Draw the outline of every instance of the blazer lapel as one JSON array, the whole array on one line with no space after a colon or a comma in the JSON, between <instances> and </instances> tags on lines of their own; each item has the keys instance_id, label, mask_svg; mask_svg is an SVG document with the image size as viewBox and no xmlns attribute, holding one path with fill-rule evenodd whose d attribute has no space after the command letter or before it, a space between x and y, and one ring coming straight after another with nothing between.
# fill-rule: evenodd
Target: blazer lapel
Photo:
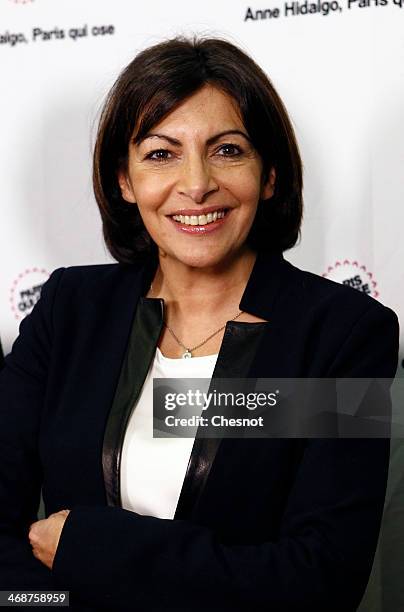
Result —
<instances>
[{"instance_id":1,"label":"blazer lapel","mask_svg":"<svg viewBox=\"0 0 404 612\"><path fill-rule=\"evenodd\" d=\"M214 379L221 378L247 378L258 346L267 327L268 323L242 323L234 321L226 323L225 331L209 390L213 392ZM213 463L222 440L221 438L199 438L197 433L192 450L174 518L179 519L189 518L198 503L207 481Z\"/></svg>"},{"instance_id":2,"label":"blazer lapel","mask_svg":"<svg viewBox=\"0 0 404 612\"><path fill-rule=\"evenodd\" d=\"M125 432L129 418L143 385L154 356L155 349L163 327L163 312L164 304L163 300L140 297L137 307L133 325L112 406L108 418L105 430L102 457L105 488L108 505L121 506L120 477L120 468L122 449Z\"/></svg>"},{"instance_id":3,"label":"blazer lapel","mask_svg":"<svg viewBox=\"0 0 404 612\"><path fill-rule=\"evenodd\" d=\"M235 321L227 322L224 335L213 374L209 391L213 390L215 378L246 378L250 377L257 350L263 338L271 328L271 316L280 291L281 282L284 278L285 268L289 267L280 252L258 252L256 260L239 305L240 309L261 318L268 319L269 323L244 323ZM179 500L176 508L175 519L185 519L190 517L196 508L206 485L215 458L223 438L199 438L197 433L189 461Z\"/></svg>"},{"instance_id":4,"label":"blazer lapel","mask_svg":"<svg viewBox=\"0 0 404 612\"><path fill-rule=\"evenodd\" d=\"M105 379L115 385L112 404L107 417L104 433L102 452L102 467L105 492L108 505L120 505L120 480L119 475L122 446L126 425L135 400L141 389L160 334L163 320L163 300L143 298L152 280L158 263L157 256L150 256L143 265L138 268L132 265L127 266L122 291L114 293L117 309L121 309L122 315L116 324L119 329L118 339L113 338L116 345L119 341L120 370L105 373Z\"/></svg>"}]
</instances>

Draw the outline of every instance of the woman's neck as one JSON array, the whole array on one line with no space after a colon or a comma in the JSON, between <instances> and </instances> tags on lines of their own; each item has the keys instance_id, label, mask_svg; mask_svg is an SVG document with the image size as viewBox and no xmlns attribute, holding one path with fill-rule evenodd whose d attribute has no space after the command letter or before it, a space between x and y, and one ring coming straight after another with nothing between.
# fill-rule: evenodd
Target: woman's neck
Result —
<instances>
[{"instance_id":1,"label":"woman's neck","mask_svg":"<svg viewBox=\"0 0 404 612\"><path fill-rule=\"evenodd\" d=\"M228 263L209 268L190 267L177 260L167 257L159 257L159 264L148 296L163 298L172 316L176 318L198 316L203 312L205 316L215 316L224 309L237 309L256 258L256 253L250 250Z\"/></svg>"}]
</instances>

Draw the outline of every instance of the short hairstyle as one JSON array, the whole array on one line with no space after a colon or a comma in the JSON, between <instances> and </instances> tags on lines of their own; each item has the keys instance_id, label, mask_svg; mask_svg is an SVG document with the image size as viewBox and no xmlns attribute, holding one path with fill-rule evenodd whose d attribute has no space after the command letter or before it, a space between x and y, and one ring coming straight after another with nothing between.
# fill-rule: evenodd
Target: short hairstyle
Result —
<instances>
[{"instance_id":1,"label":"short hairstyle","mask_svg":"<svg viewBox=\"0 0 404 612\"><path fill-rule=\"evenodd\" d=\"M302 214L302 164L292 124L283 103L267 76L251 57L230 42L214 38L192 38L179 37L154 45L140 52L118 77L107 98L100 119L93 159L93 182L95 195L102 219L104 240L112 256L121 263L132 263L156 251L156 246L145 227L136 204L128 204L122 197L118 181L118 171L127 168L129 145L136 128L136 139L141 139L159 122L186 99L207 84L214 86L232 97L238 105L245 127L263 163L264 176L273 166L276 172L275 193L268 201L259 201L255 218L247 238L248 244L255 250L285 250L294 246L299 236Z\"/></svg>"}]
</instances>

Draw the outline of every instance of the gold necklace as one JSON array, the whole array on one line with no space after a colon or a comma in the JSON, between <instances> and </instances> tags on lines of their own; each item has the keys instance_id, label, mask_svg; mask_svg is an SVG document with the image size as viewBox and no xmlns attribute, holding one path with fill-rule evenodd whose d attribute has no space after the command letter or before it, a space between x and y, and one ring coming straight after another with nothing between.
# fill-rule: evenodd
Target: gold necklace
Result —
<instances>
[{"instance_id":1,"label":"gold necklace","mask_svg":"<svg viewBox=\"0 0 404 612\"><path fill-rule=\"evenodd\" d=\"M176 335L172 328L167 324L165 320L163 322L165 326L171 334L175 340L185 351L182 355L182 358L193 358L192 352L204 345L207 342L226 327L226 323L215 331L200 343L192 347L188 347L183 344ZM229 321L233 321L239 317L244 311L240 311ZM150 291L154 290L151 283L150 287Z\"/></svg>"},{"instance_id":2,"label":"gold necklace","mask_svg":"<svg viewBox=\"0 0 404 612\"><path fill-rule=\"evenodd\" d=\"M193 358L192 352L203 345L209 340L217 334L227 326L225 324L215 331L200 343L192 347L187 347L182 343L168 324L164 320L164 324L167 328L176 341L185 351L182 355L182 358ZM230 320L233 321L241 315L244 311L240 311Z\"/></svg>"}]
</instances>

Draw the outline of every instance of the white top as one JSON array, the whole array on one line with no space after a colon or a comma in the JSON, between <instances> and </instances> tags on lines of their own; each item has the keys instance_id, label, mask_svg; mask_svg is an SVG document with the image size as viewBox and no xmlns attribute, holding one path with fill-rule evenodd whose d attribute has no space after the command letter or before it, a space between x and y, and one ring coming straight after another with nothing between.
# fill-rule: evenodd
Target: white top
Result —
<instances>
[{"instance_id":1,"label":"white top","mask_svg":"<svg viewBox=\"0 0 404 612\"><path fill-rule=\"evenodd\" d=\"M153 392L153 378L211 378L218 354L199 357L173 359L165 357L157 346L154 360L148 373L136 406L131 415L125 434L122 451L120 476L122 507L140 514L170 519L174 517L176 508L194 441L194 438L153 438L153 416L152 412Z\"/></svg>"}]
</instances>

